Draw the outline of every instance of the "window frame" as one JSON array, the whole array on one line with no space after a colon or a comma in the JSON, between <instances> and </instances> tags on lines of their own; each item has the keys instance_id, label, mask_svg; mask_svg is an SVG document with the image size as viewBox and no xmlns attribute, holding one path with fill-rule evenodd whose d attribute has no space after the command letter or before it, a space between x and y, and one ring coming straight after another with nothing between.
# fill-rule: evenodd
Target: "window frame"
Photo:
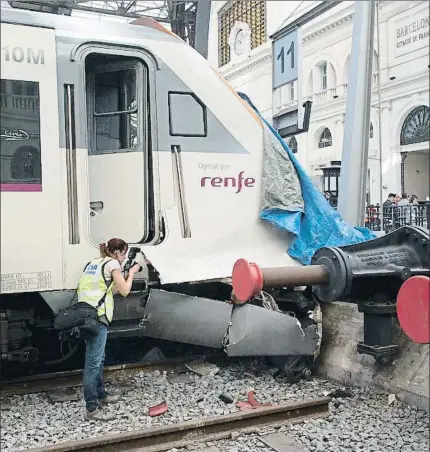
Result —
<instances>
[{"instance_id":1,"label":"window frame","mask_svg":"<svg viewBox=\"0 0 430 452\"><path fill-rule=\"evenodd\" d=\"M147 83L148 71L146 66L142 61L137 58L128 58L118 54L118 59L124 58L123 61L110 62L93 66L87 73L87 100L86 111L88 124L87 128L89 133L88 140L88 155L103 155L118 154L132 152L144 152L148 150L149 133L147 116L148 114L147 101L149 94L147 88ZM101 73L125 71L134 69L136 77L136 109L121 111L100 113L96 113L95 106L95 80L97 75ZM123 115L130 115L136 112L137 120L136 132L137 138L137 143L136 147L130 148L123 148L99 151L97 149L97 132L96 119L106 117L108 118Z\"/></svg>"},{"instance_id":2,"label":"window frame","mask_svg":"<svg viewBox=\"0 0 430 452\"><path fill-rule=\"evenodd\" d=\"M295 99L295 82L293 81L289 83L289 99L290 101L294 101Z\"/></svg>"},{"instance_id":3,"label":"window frame","mask_svg":"<svg viewBox=\"0 0 430 452\"><path fill-rule=\"evenodd\" d=\"M415 145L428 142L429 141L425 139L420 139L416 140L414 136L410 137L408 134L408 129L412 128L413 133L417 127L416 123L412 124L412 119L419 119L419 121L427 119L425 125L427 125L430 120L430 107L426 105L418 105L411 110L405 118L402 124L400 132L400 145L403 146ZM422 114L422 118L418 115ZM423 133L424 138L425 137Z\"/></svg>"},{"instance_id":4,"label":"window frame","mask_svg":"<svg viewBox=\"0 0 430 452\"><path fill-rule=\"evenodd\" d=\"M169 129L169 135L172 136L182 137L197 138L208 137L208 130L207 109L206 105L200 100L194 92L178 91L168 91L168 107ZM177 133L173 132L172 109L172 95L188 96L193 98L198 105L202 108L203 129L203 133L199 134L181 133Z\"/></svg>"},{"instance_id":5,"label":"window frame","mask_svg":"<svg viewBox=\"0 0 430 452\"><path fill-rule=\"evenodd\" d=\"M326 61L325 62L321 64L321 83L322 91L324 91L328 89L328 65Z\"/></svg>"},{"instance_id":6,"label":"window frame","mask_svg":"<svg viewBox=\"0 0 430 452\"><path fill-rule=\"evenodd\" d=\"M288 142L288 146L290 149L292 153L296 154L298 151L298 144L297 140L295 136L292 136ZM293 141L293 139L296 145L294 151L292 147L291 149L291 144Z\"/></svg>"},{"instance_id":7,"label":"window frame","mask_svg":"<svg viewBox=\"0 0 430 452\"><path fill-rule=\"evenodd\" d=\"M319 149L323 149L327 147L331 147L333 144L333 137L331 132L329 128L327 127L325 127L321 133L318 140L318 147ZM327 130L330 135L330 144L327 144L326 146L325 142L321 141L326 137L323 137Z\"/></svg>"}]
</instances>

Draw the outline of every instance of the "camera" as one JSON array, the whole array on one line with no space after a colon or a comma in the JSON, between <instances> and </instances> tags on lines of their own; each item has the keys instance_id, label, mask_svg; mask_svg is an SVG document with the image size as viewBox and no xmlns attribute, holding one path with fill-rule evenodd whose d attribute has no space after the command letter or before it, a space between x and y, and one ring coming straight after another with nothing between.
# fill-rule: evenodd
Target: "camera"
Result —
<instances>
[{"instance_id":1,"label":"camera","mask_svg":"<svg viewBox=\"0 0 430 452\"><path fill-rule=\"evenodd\" d=\"M127 272L129 271L131 267L135 265L139 265L135 260L136 257L139 252L141 252L140 248L135 247L131 247L128 254L128 258L124 266L124 271ZM139 266L139 272L143 271L143 266Z\"/></svg>"}]
</instances>

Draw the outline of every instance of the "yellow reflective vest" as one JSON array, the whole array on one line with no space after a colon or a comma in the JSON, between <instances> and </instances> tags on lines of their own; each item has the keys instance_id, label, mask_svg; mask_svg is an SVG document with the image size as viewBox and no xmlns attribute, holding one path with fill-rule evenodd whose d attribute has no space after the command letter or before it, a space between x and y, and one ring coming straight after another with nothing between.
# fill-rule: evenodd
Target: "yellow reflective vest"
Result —
<instances>
[{"instance_id":1,"label":"yellow reflective vest","mask_svg":"<svg viewBox=\"0 0 430 452\"><path fill-rule=\"evenodd\" d=\"M104 275L104 268L107 263L113 259L109 257L92 259L85 268L83 274L80 279L77 291L78 297L78 302L84 302L96 308L99 317L105 316L108 323L111 323L113 316L114 306L113 289L114 283L113 281L108 285Z\"/></svg>"}]
</instances>

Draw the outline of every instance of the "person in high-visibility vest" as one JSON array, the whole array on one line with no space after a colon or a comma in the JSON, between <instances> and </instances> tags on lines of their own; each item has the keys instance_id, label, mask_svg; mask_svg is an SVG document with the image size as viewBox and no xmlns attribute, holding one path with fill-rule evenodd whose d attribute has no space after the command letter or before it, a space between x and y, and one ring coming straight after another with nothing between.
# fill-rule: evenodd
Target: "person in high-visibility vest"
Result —
<instances>
[{"instance_id":1,"label":"person in high-visibility vest","mask_svg":"<svg viewBox=\"0 0 430 452\"><path fill-rule=\"evenodd\" d=\"M85 418L93 420L110 420L115 417L111 413L103 412L102 408L108 403L118 401L121 397L120 395L108 394L105 389L103 376L105 352L108 328L113 318L114 306L113 289L115 288L125 298L130 292L134 276L139 270L139 265L133 265L130 269L126 279L122 276L121 265L126 258L128 249L127 243L123 239L114 238L100 245L100 257L91 260L85 268L78 285L78 302L83 302L97 308L99 321L97 325L97 332L85 341L86 347L84 373L84 396L86 407Z\"/></svg>"}]
</instances>

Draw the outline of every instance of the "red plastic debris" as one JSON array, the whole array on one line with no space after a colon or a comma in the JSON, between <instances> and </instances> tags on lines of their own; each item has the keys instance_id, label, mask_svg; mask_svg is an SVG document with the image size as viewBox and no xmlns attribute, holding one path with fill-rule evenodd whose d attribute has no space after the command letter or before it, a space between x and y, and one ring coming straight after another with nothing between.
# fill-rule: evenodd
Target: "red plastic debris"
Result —
<instances>
[{"instance_id":1,"label":"red plastic debris","mask_svg":"<svg viewBox=\"0 0 430 452\"><path fill-rule=\"evenodd\" d=\"M269 403L265 403L263 404L261 403L256 401L255 396L253 391L249 391L248 394L248 403L253 407L257 407L270 406L273 404Z\"/></svg>"},{"instance_id":2,"label":"red plastic debris","mask_svg":"<svg viewBox=\"0 0 430 452\"><path fill-rule=\"evenodd\" d=\"M263 287L263 275L261 270L257 264L248 262L246 259L238 259L234 265L232 273L232 284L235 297L242 303L246 302L261 291Z\"/></svg>"},{"instance_id":3,"label":"red plastic debris","mask_svg":"<svg viewBox=\"0 0 430 452\"><path fill-rule=\"evenodd\" d=\"M168 406L166 402L163 402L155 406L150 407L149 410L149 416L153 417L161 415L168 411Z\"/></svg>"},{"instance_id":4,"label":"red plastic debris","mask_svg":"<svg viewBox=\"0 0 430 452\"><path fill-rule=\"evenodd\" d=\"M260 408L269 406L273 406L272 405L271 403L266 403L262 404L262 403L256 401L255 396L253 391L249 391L247 395L248 401L246 402L238 402L236 403L236 407L240 409L242 411Z\"/></svg>"},{"instance_id":5,"label":"red plastic debris","mask_svg":"<svg viewBox=\"0 0 430 452\"><path fill-rule=\"evenodd\" d=\"M426 344L430 344L430 324L429 320L430 312L430 299L429 295L430 289L430 278L426 276L413 276L404 282L399 291L397 297L396 309L399 322L402 329L411 340L417 343Z\"/></svg>"},{"instance_id":6,"label":"red plastic debris","mask_svg":"<svg viewBox=\"0 0 430 452\"><path fill-rule=\"evenodd\" d=\"M240 410L241 411L251 410L256 408L257 407L253 407L250 403L246 402L237 402L236 405Z\"/></svg>"}]
</instances>

